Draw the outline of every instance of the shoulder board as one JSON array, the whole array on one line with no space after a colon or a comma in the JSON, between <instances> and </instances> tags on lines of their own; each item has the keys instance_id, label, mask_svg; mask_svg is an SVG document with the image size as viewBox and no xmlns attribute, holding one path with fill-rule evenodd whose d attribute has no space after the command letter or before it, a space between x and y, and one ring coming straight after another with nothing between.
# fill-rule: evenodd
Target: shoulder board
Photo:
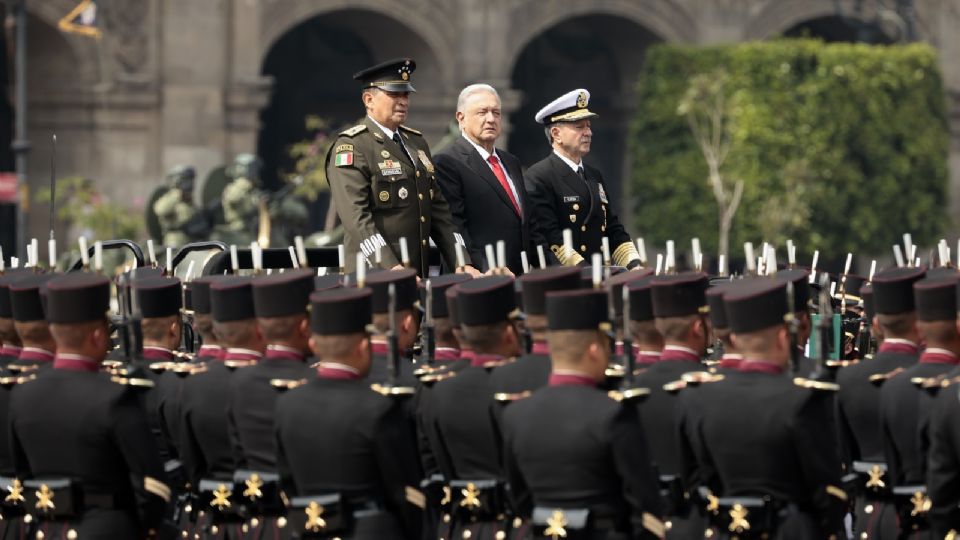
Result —
<instances>
[{"instance_id":1,"label":"shoulder board","mask_svg":"<svg viewBox=\"0 0 960 540\"><path fill-rule=\"evenodd\" d=\"M378 383L371 384L371 390L385 396L409 396L414 394L416 390L412 387L392 386L382 385Z\"/></svg>"},{"instance_id":2,"label":"shoulder board","mask_svg":"<svg viewBox=\"0 0 960 540\"><path fill-rule=\"evenodd\" d=\"M175 363L169 370L180 376L185 376L196 373L206 371L206 366L201 364L193 364L186 362L181 362L179 363Z\"/></svg>"},{"instance_id":3,"label":"shoulder board","mask_svg":"<svg viewBox=\"0 0 960 540\"><path fill-rule=\"evenodd\" d=\"M713 372L706 372L701 371L697 372L689 372L682 375L681 380L685 382L689 385L698 385L700 384L716 382L724 379L723 375L714 374Z\"/></svg>"},{"instance_id":4,"label":"shoulder board","mask_svg":"<svg viewBox=\"0 0 960 540\"><path fill-rule=\"evenodd\" d=\"M9 387L20 384L35 380L37 376L34 372L32 374L24 376L16 376L0 377L0 386L4 386Z\"/></svg>"},{"instance_id":5,"label":"shoulder board","mask_svg":"<svg viewBox=\"0 0 960 540\"><path fill-rule=\"evenodd\" d=\"M139 378L128 378L113 376L110 380L115 383L123 385L132 386L143 388L153 388L155 385L153 381L149 379Z\"/></svg>"},{"instance_id":6,"label":"shoulder board","mask_svg":"<svg viewBox=\"0 0 960 540\"><path fill-rule=\"evenodd\" d=\"M307 383L306 379L293 380L291 379L271 379L270 382L271 386L279 390L290 390L298 387Z\"/></svg>"},{"instance_id":7,"label":"shoulder board","mask_svg":"<svg viewBox=\"0 0 960 540\"><path fill-rule=\"evenodd\" d=\"M364 124L359 124L340 132L339 135L343 136L352 137L366 130L367 126Z\"/></svg>"},{"instance_id":8,"label":"shoulder board","mask_svg":"<svg viewBox=\"0 0 960 540\"><path fill-rule=\"evenodd\" d=\"M404 131L415 135L422 136L422 133L419 131L404 125L400 125L399 128L402 131Z\"/></svg>"},{"instance_id":9,"label":"shoulder board","mask_svg":"<svg viewBox=\"0 0 960 540\"><path fill-rule=\"evenodd\" d=\"M485 362L482 367L487 370L492 369L506 365L510 364L516 361L514 358L506 358L506 359L490 361L491 362Z\"/></svg>"},{"instance_id":10,"label":"shoulder board","mask_svg":"<svg viewBox=\"0 0 960 540\"><path fill-rule=\"evenodd\" d=\"M901 367L899 367L891 371L884 373L879 373L871 375L868 380L870 382L878 385L893 377L897 375L905 369Z\"/></svg>"},{"instance_id":11,"label":"shoulder board","mask_svg":"<svg viewBox=\"0 0 960 540\"><path fill-rule=\"evenodd\" d=\"M795 385L809 389L825 391L835 391L839 390L839 385L832 383L819 381L803 378L795 378L793 381Z\"/></svg>"},{"instance_id":12,"label":"shoulder board","mask_svg":"<svg viewBox=\"0 0 960 540\"><path fill-rule=\"evenodd\" d=\"M663 390L667 392L674 393L679 391L687 386L687 382L682 380L678 380L663 385Z\"/></svg>"},{"instance_id":13,"label":"shoulder board","mask_svg":"<svg viewBox=\"0 0 960 540\"><path fill-rule=\"evenodd\" d=\"M640 398L648 396L650 392L648 388L638 388L640 387L623 390L612 390L607 393L607 396L617 402L627 402L637 400Z\"/></svg>"},{"instance_id":14,"label":"shoulder board","mask_svg":"<svg viewBox=\"0 0 960 540\"><path fill-rule=\"evenodd\" d=\"M33 371L38 369L38 365L16 364L10 364L6 367L11 371L16 372L28 372Z\"/></svg>"},{"instance_id":15,"label":"shoulder board","mask_svg":"<svg viewBox=\"0 0 960 540\"><path fill-rule=\"evenodd\" d=\"M152 371L157 373L173 369L176 364L175 362L167 361L162 362L156 362L149 364L148 368Z\"/></svg>"},{"instance_id":16,"label":"shoulder board","mask_svg":"<svg viewBox=\"0 0 960 540\"><path fill-rule=\"evenodd\" d=\"M494 394L494 400L500 403L510 403L524 399L532 395L532 391L521 391L523 392L511 393L498 393Z\"/></svg>"},{"instance_id":17,"label":"shoulder board","mask_svg":"<svg viewBox=\"0 0 960 540\"><path fill-rule=\"evenodd\" d=\"M258 362L255 360L227 360L223 362L227 368L231 369L235 369L249 367L254 365Z\"/></svg>"},{"instance_id":18,"label":"shoulder board","mask_svg":"<svg viewBox=\"0 0 960 540\"><path fill-rule=\"evenodd\" d=\"M832 368L842 368L851 366L859 363L859 360L854 359L852 360L829 360L825 362L825 366Z\"/></svg>"},{"instance_id":19,"label":"shoulder board","mask_svg":"<svg viewBox=\"0 0 960 540\"><path fill-rule=\"evenodd\" d=\"M194 375L207 372L209 368L205 365L186 365L188 366L177 367L174 371L177 375L181 377L185 377L190 375Z\"/></svg>"},{"instance_id":20,"label":"shoulder board","mask_svg":"<svg viewBox=\"0 0 960 540\"><path fill-rule=\"evenodd\" d=\"M427 384L432 384L455 377L457 374L457 372L436 372L420 377L419 379L422 383Z\"/></svg>"},{"instance_id":21,"label":"shoulder board","mask_svg":"<svg viewBox=\"0 0 960 540\"><path fill-rule=\"evenodd\" d=\"M611 364L605 371L605 377L621 378L625 376L626 372L625 367L621 365Z\"/></svg>"}]
</instances>

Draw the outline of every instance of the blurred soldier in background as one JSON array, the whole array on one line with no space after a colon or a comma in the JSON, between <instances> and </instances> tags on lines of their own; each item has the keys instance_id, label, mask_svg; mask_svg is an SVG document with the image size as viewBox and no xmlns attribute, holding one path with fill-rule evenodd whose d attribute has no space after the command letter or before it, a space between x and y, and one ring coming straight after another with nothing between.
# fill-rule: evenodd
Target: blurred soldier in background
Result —
<instances>
[{"instance_id":1,"label":"blurred soldier in background","mask_svg":"<svg viewBox=\"0 0 960 540\"><path fill-rule=\"evenodd\" d=\"M224 187L221 197L223 211L224 223L217 226L214 238L229 244L246 245L257 239L263 248L272 244L277 245L289 243L288 232L296 233L307 224L308 211L304 203L295 197L287 196L297 184L289 184L275 193L270 193L264 190L261 181L263 163L257 156L250 154L239 154L227 174L233 179Z\"/></svg>"},{"instance_id":2,"label":"blurred soldier in background","mask_svg":"<svg viewBox=\"0 0 960 540\"><path fill-rule=\"evenodd\" d=\"M173 168L167 173L167 187L161 188L162 192L158 192L150 208L154 214L159 225L162 244L166 246L182 246L190 242L206 238L209 233L209 224L204 213L197 208L193 201L193 193L196 173L194 167L181 165Z\"/></svg>"}]
</instances>

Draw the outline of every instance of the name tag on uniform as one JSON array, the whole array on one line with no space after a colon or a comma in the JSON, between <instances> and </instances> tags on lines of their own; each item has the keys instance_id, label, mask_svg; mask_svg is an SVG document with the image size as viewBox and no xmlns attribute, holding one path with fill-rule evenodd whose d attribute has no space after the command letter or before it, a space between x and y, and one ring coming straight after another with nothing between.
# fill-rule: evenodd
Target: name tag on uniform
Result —
<instances>
[{"instance_id":1,"label":"name tag on uniform","mask_svg":"<svg viewBox=\"0 0 960 540\"><path fill-rule=\"evenodd\" d=\"M396 162L392 160L386 160L377 164L380 171L384 176L391 176L398 175L402 174L402 169L399 162Z\"/></svg>"},{"instance_id":2,"label":"name tag on uniform","mask_svg":"<svg viewBox=\"0 0 960 540\"><path fill-rule=\"evenodd\" d=\"M581 201L579 196L564 196L563 198L563 202L566 203L570 203L577 202Z\"/></svg>"}]
</instances>

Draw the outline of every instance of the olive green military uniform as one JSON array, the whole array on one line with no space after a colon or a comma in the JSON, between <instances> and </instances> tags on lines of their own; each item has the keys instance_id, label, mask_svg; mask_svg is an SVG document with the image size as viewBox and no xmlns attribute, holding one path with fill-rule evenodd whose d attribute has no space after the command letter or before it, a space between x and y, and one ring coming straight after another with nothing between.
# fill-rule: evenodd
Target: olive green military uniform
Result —
<instances>
[{"instance_id":1,"label":"olive green military uniform","mask_svg":"<svg viewBox=\"0 0 960 540\"><path fill-rule=\"evenodd\" d=\"M175 188L171 188L154 202L153 209L159 221L163 235L163 245L168 246L182 246L192 241L185 230L187 224L193 219L199 210L191 204L184 201L184 195L182 190Z\"/></svg>"},{"instance_id":2,"label":"olive green military uniform","mask_svg":"<svg viewBox=\"0 0 960 540\"><path fill-rule=\"evenodd\" d=\"M463 241L454 224L448 205L437 184L434 166L428 145L420 132L403 126L397 129L409 156L368 117L363 122L342 132L330 149L326 163L327 175L336 209L345 229L346 265L348 273L355 270L357 252L362 252L371 265L376 265L376 251L380 247L381 267L389 268L401 263L400 239L406 237L411 267L422 276L427 276L429 240L433 238L447 267L454 268L456 264L456 244ZM464 248L465 263L469 265L470 261Z\"/></svg>"}]
</instances>

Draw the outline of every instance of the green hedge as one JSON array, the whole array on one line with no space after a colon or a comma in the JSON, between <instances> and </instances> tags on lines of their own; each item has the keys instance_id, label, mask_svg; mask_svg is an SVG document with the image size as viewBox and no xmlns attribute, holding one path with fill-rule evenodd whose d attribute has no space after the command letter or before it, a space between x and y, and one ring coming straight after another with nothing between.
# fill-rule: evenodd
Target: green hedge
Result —
<instances>
[{"instance_id":1,"label":"green hedge","mask_svg":"<svg viewBox=\"0 0 960 540\"><path fill-rule=\"evenodd\" d=\"M717 245L717 206L707 183L707 167L685 119L676 111L692 76L721 69L729 75L728 94L732 102L732 148L724 170L727 176L745 180L744 198L731 232L731 257L742 257L742 242L768 240L782 245L788 237L796 241L800 252L807 255L816 249L835 259L850 251L863 254L887 253L903 232L911 232L918 245L934 245L942 232L950 229L946 213L948 184L947 159L949 139L945 95L934 49L926 45L886 46L827 44L812 40L781 40L706 48L660 45L650 49L638 87L639 103L629 142L633 163L631 186L636 212L634 225L650 244L672 239L683 245L693 236L701 237L706 253L715 253Z\"/></svg>"}]
</instances>

